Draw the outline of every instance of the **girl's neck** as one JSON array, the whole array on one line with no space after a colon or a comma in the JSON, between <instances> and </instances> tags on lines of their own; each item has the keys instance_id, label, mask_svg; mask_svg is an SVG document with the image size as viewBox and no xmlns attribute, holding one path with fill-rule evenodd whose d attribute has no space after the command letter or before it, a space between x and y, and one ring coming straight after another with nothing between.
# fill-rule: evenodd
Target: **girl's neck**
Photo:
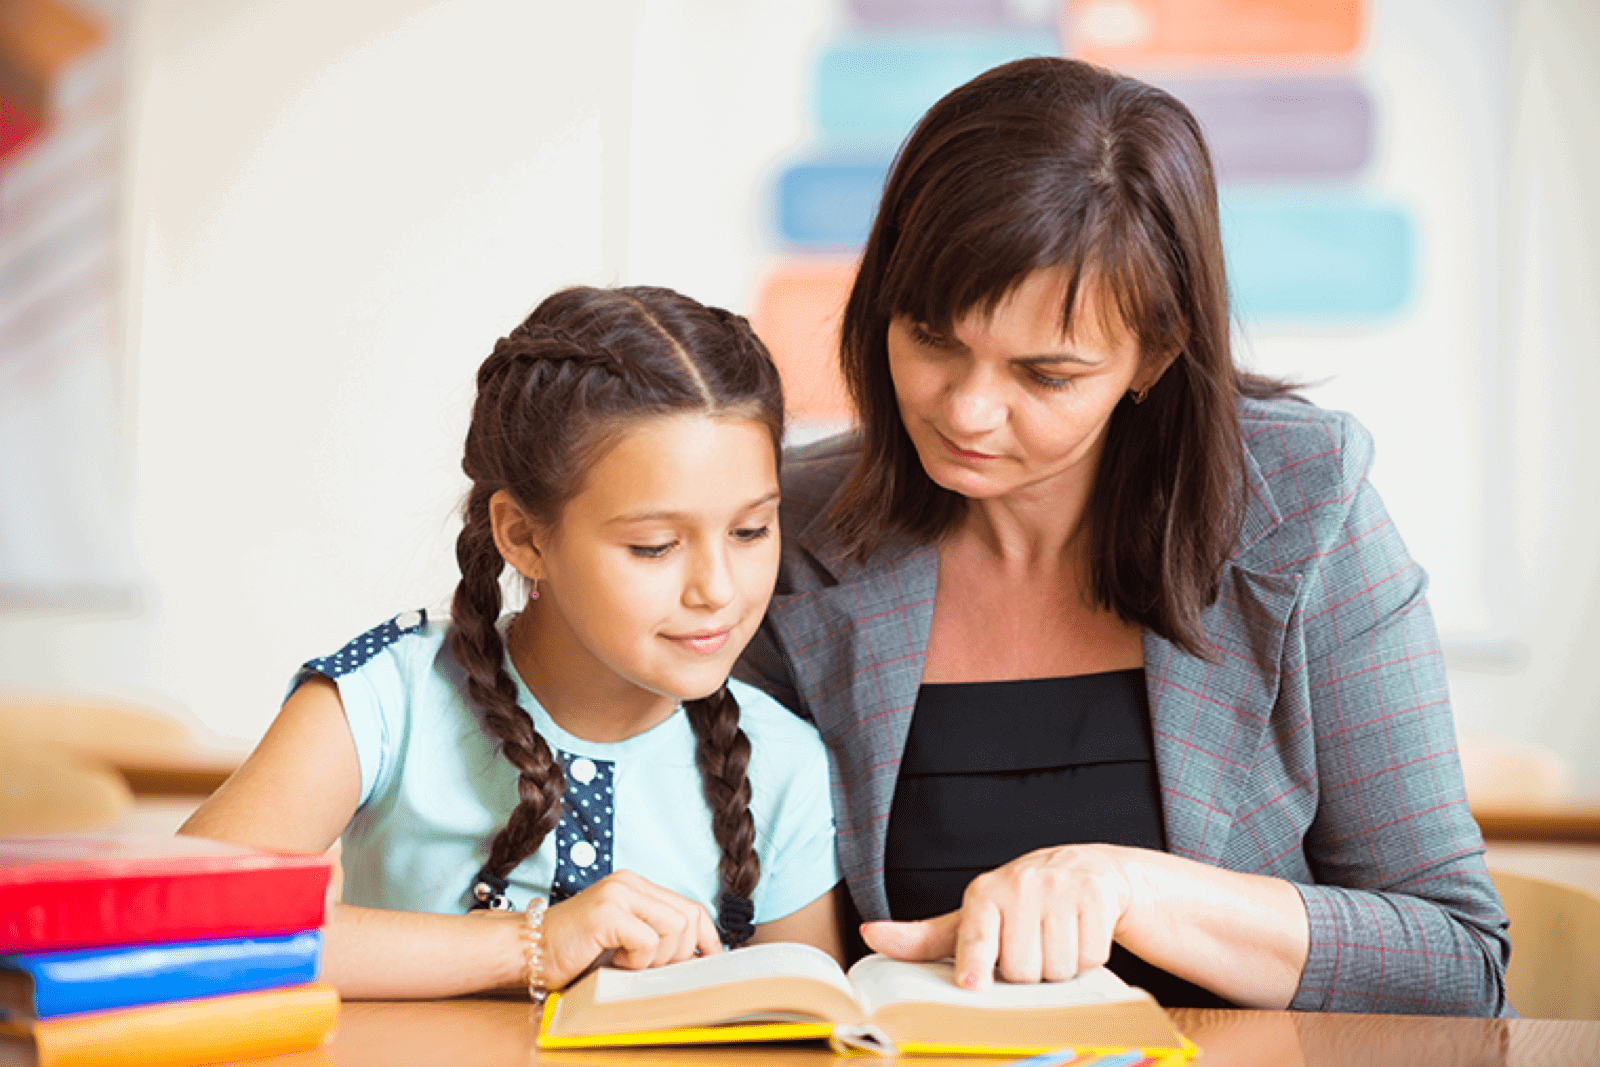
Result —
<instances>
[{"instance_id":1,"label":"girl's neck","mask_svg":"<svg viewBox=\"0 0 1600 1067\"><path fill-rule=\"evenodd\" d=\"M674 698L647 690L614 675L598 676L594 670L581 669L584 659L561 647L564 629L540 625L533 605L528 605L514 617L506 632L506 642L514 668L539 704L557 725L577 738L597 743L615 743L648 731L671 716L678 704Z\"/></svg>"}]
</instances>

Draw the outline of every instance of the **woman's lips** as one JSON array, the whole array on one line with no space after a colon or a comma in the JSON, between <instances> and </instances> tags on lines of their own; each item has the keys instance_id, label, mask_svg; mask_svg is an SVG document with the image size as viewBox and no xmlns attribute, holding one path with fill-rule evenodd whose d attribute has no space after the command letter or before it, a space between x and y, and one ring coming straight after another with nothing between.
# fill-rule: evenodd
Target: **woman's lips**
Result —
<instances>
[{"instance_id":1,"label":"woman's lips","mask_svg":"<svg viewBox=\"0 0 1600 1067\"><path fill-rule=\"evenodd\" d=\"M687 650L699 654L712 654L720 651L727 642L731 631L725 628L724 630L708 631L682 635L667 635L667 639Z\"/></svg>"},{"instance_id":2,"label":"woman's lips","mask_svg":"<svg viewBox=\"0 0 1600 1067\"><path fill-rule=\"evenodd\" d=\"M972 451L960 448L942 434L938 434L941 441L951 454L960 458L970 460L990 460L999 458L995 455L976 451Z\"/></svg>"}]
</instances>

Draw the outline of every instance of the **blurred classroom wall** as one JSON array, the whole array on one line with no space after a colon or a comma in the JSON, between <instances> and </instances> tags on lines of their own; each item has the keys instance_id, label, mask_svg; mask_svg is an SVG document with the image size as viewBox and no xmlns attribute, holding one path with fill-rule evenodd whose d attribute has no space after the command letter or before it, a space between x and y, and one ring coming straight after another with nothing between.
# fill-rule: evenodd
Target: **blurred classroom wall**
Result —
<instances>
[{"instance_id":1,"label":"blurred classroom wall","mask_svg":"<svg viewBox=\"0 0 1600 1067\"><path fill-rule=\"evenodd\" d=\"M846 59L891 48L965 57L1070 38L1075 13L1108 38L1164 9L1159 0L1070 4L779 0L621 0L603 5L426 0L139 0L100 8L123 45L118 311L108 352L51 374L35 370L32 408L8 378L0 418L9 474L0 483L0 517L48 470L71 483L51 501L81 550L49 556L1 530L0 688L103 691L163 707L220 737L251 741L264 730L295 667L400 610L448 602L461 443L475 365L545 292L564 284L664 284L771 322L776 281L849 264L849 242L805 239L782 216L795 175L881 166L899 135L841 132L824 108ZM1240 353L1259 368L1316 382L1311 397L1357 414L1377 436L1376 482L1432 581L1460 726L1561 752L1578 793L1600 798L1600 682L1585 669L1600 626L1600 423L1586 409L1600 393L1600 123L1600 9L1585 0L1370 0L1362 10L1360 46L1344 58L1128 67L1183 94L1210 78L1307 75L1354 84L1370 103L1371 148L1347 176L1237 181L1224 190L1225 213L1347 203L1399 218L1406 260L1391 303L1333 315L1242 313ZM836 426L823 404L800 432Z\"/></svg>"}]
</instances>

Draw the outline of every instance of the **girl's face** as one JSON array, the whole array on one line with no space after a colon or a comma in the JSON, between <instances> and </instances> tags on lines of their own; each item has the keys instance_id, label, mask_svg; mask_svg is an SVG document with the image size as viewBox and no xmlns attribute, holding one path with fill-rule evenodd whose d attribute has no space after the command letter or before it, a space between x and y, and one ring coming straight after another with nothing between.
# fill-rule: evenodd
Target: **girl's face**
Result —
<instances>
[{"instance_id":1,"label":"girl's face","mask_svg":"<svg viewBox=\"0 0 1600 1067\"><path fill-rule=\"evenodd\" d=\"M970 315L955 322L950 336L933 336L919 324L899 316L891 321L887 338L890 370L903 423L930 478L940 486L974 500L1004 498L1014 493L1050 493L1072 481L1093 477L1113 408L1131 387L1144 384L1136 336L1124 330L1103 331L1093 288L1082 286L1071 333L1060 331L1066 279L1057 270L1032 273L990 316Z\"/></svg>"},{"instance_id":2,"label":"girl's face","mask_svg":"<svg viewBox=\"0 0 1600 1067\"><path fill-rule=\"evenodd\" d=\"M585 489L566 505L555 532L532 538L536 548L531 570L512 560L524 574L539 578L539 599L528 606L538 673L557 693L576 685L578 699L619 701L618 706L649 707L706 697L722 685L761 620L774 587L780 552L778 521L779 490L772 437L763 423L747 418L685 415L654 419L632 428L589 470Z\"/></svg>"}]
</instances>

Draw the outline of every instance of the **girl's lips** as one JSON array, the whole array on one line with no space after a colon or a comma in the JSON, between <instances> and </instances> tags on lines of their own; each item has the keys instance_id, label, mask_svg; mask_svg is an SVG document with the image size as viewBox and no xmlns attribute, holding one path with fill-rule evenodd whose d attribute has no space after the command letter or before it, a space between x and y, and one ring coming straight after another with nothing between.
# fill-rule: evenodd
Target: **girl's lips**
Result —
<instances>
[{"instance_id":1,"label":"girl's lips","mask_svg":"<svg viewBox=\"0 0 1600 1067\"><path fill-rule=\"evenodd\" d=\"M712 654L718 652L729 640L730 630L721 630L716 632L701 633L666 637L672 642L692 652L700 654Z\"/></svg>"}]
</instances>

